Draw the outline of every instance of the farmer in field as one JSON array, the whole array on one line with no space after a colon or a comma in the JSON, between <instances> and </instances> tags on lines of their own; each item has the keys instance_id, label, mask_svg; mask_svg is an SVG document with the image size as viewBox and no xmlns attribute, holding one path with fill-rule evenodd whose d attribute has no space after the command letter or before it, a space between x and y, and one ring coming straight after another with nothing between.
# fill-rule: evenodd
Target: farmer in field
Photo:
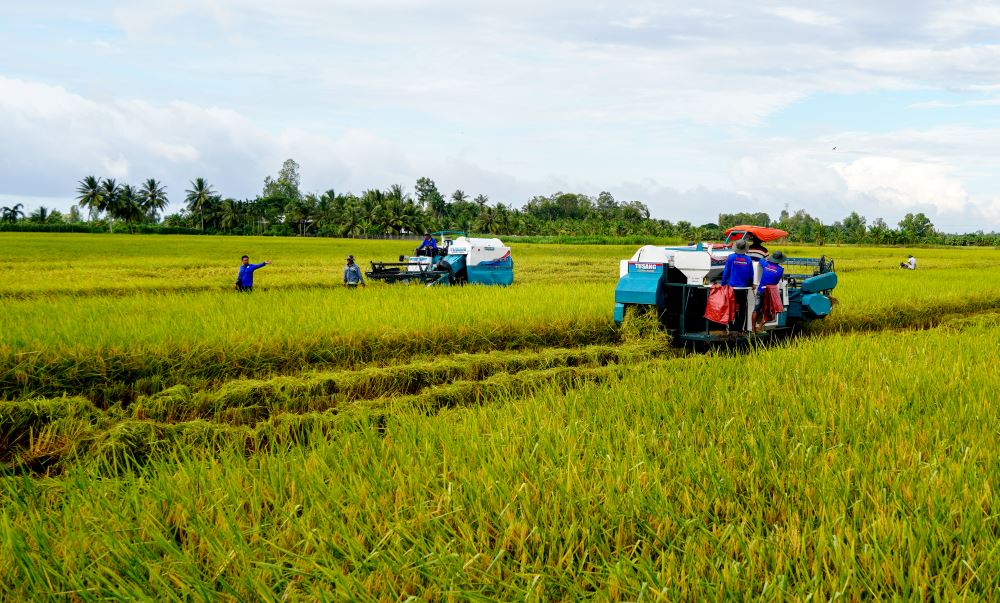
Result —
<instances>
[{"instance_id":1,"label":"farmer in field","mask_svg":"<svg viewBox=\"0 0 1000 603\"><path fill-rule=\"evenodd\" d=\"M243 255L241 259L241 264L235 285L236 289L241 292L252 292L253 284L253 275L254 271L269 264L273 263L269 260L259 264L250 264L248 255Z\"/></svg>"},{"instance_id":2,"label":"farmer in field","mask_svg":"<svg viewBox=\"0 0 1000 603\"><path fill-rule=\"evenodd\" d=\"M727 257L721 281L722 286L741 287L752 287L754 275L753 260L747 255L748 247L748 242L744 239L736 241L733 245L733 253Z\"/></svg>"},{"instance_id":3,"label":"farmer in field","mask_svg":"<svg viewBox=\"0 0 1000 603\"><path fill-rule=\"evenodd\" d=\"M739 332L748 331L753 328L752 315L752 309L754 302L754 291L753 287L754 273L753 259L747 255L749 245L747 239L741 239L732 244L733 252L727 257L722 277L721 285L736 288L743 288L740 292L734 291L730 303L746 309L736 321L740 323ZM741 303L737 304L736 297L745 300Z\"/></svg>"},{"instance_id":4,"label":"farmer in field","mask_svg":"<svg viewBox=\"0 0 1000 603\"><path fill-rule=\"evenodd\" d=\"M901 262L899 266L901 269L916 270L916 260L912 254L910 254L906 262Z\"/></svg>"},{"instance_id":5,"label":"farmer in field","mask_svg":"<svg viewBox=\"0 0 1000 603\"><path fill-rule=\"evenodd\" d=\"M366 285L360 269L355 263L353 255L348 255L346 259L346 263L344 271L344 285L349 288L356 288L359 284L364 288Z\"/></svg>"},{"instance_id":6,"label":"farmer in field","mask_svg":"<svg viewBox=\"0 0 1000 603\"><path fill-rule=\"evenodd\" d=\"M438 249L436 240L432 237L430 233L424 233L424 239L416 250L416 256L423 256L432 257L437 254Z\"/></svg>"},{"instance_id":7,"label":"farmer in field","mask_svg":"<svg viewBox=\"0 0 1000 603\"><path fill-rule=\"evenodd\" d=\"M783 269L782 265L785 261L785 255L780 251L776 251L769 256L760 260L760 280L756 292L756 304L754 312L754 324L756 332L760 332L768 316L779 313L783 308L768 296L773 294L768 291L767 287L779 285L783 276Z\"/></svg>"}]
</instances>

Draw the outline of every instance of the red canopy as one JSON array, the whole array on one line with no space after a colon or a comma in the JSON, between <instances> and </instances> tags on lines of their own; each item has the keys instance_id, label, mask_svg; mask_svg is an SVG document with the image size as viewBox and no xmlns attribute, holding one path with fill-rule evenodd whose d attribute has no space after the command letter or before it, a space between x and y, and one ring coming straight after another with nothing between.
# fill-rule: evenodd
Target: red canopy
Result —
<instances>
[{"instance_id":1,"label":"red canopy","mask_svg":"<svg viewBox=\"0 0 1000 603\"><path fill-rule=\"evenodd\" d=\"M737 225L726 230L726 241L733 232L748 232L752 234L762 242L767 242L782 238L787 237L789 233L779 229L766 227L762 227L750 225Z\"/></svg>"}]
</instances>

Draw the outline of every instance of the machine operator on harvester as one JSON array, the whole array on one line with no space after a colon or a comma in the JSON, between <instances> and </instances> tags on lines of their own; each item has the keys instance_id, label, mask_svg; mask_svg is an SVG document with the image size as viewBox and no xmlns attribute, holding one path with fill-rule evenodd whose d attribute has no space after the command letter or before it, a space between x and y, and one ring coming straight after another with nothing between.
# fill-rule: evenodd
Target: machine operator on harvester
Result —
<instances>
[{"instance_id":1,"label":"machine operator on harvester","mask_svg":"<svg viewBox=\"0 0 1000 603\"><path fill-rule=\"evenodd\" d=\"M745 296L745 307L747 308L746 323L737 330L746 331L752 329L752 318L749 313L754 299L754 260L747 253L750 245L746 239L740 239L733 243L732 248L733 252L726 259L720 284L722 288L720 293L729 297L728 306L734 313L736 306L735 297L737 288L743 292L739 294ZM732 322L736 314L732 314L728 322Z\"/></svg>"},{"instance_id":2,"label":"machine operator on harvester","mask_svg":"<svg viewBox=\"0 0 1000 603\"><path fill-rule=\"evenodd\" d=\"M733 253L727 257L722 277L721 285L741 288L752 287L754 278L753 260L747 254L748 248L748 244L746 240L742 239L737 241L733 244Z\"/></svg>"},{"instance_id":3,"label":"machine operator on harvester","mask_svg":"<svg viewBox=\"0 0 1000 603\"><path fill-rule=\"evenodd\" d=\"M424 233L424 239L416 250L415 255L418 256L432 257L436 255L438 251L437 242L431 235L430 233Z\"/></svg>"},{"instance_id":4,"label":"machine operator on harvester","mask_svg":"<svg viewBox=\"0 0 1000 603\"><path fill-rule=\"evenodd\" d=\"M784 272L782 265L786 258L783 252L776 251L767 257L759 260L760 272L760 280L756 292L756 304L753 316L754 329L756 333L762 331L764 323L774 319L774 315L782 311L783 306L780 294L777 289L777 285L781 282Z\"/></svg>"}]
</instances>

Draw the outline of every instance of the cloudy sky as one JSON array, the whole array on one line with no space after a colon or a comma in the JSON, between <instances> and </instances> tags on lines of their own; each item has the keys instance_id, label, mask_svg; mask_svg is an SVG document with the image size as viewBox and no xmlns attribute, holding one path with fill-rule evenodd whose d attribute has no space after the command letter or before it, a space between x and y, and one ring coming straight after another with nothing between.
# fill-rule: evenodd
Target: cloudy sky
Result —
<instances>
[{"instance_id":1,"label":"cloudy sky","mask_svg":"<svg viewBox=\"0 0 1000 603\"><path fill-rule=\"evenodd\" d=\"M805 209L831 223L853 210L894 223L906 212L924 211L944 231L1000 230L1000 4L990 2L900 0L821 2L589 2L585 0L477 2L450 0L209 0L0 2L0 203L69 208L77 181L84 175L111 176L137 183L149 176L163 181L177 211L190 180L201 175L228 197L253 197L288 156L299 161L305 191L356 191L432 177L445 194L457 189L519 206L534 194L611 191L619 200L643 200L659 218L712 222L719 211Z\"/></svg>"}]
</instances>

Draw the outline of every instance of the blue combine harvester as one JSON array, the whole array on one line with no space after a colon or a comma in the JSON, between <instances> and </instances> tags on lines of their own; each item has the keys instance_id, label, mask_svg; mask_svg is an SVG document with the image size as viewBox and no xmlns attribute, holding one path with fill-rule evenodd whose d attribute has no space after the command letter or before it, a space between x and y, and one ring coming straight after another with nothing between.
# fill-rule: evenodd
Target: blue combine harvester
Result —
<instances>
[{"instance_id":1,"label":"blue combine harvester","mask_svg":"<svg viewBox=\"0 0 1000 603\"><path fill-rule=\"evenodd\" d=\"M730 326L712 322L704 317L711 286L720 280L726 259L732 253L732 244L739 239L747 239L750 245L749 255L758 259L767 253L764 243L787 236L786 232L776 229L742 225L727 230L725 242L721 244L701 243L678 247L643 246L630 259L620 261L620 277L615 294L614 321L621 326L627 313L645 309L654 310L663 328L670 332L676 344L725 342L744 339L752 332L753 288L735 289L737 309L735 320ZM789 258L784 262L785 274L778 286L784 309L771 322L765 323L763 333L756 335L768 338L790 334L806 323L826 317L832 309L831 293L838 283L833 261L824 256L819 258ZM755 271L759 280L759 265L754 261Z\"/></svg>"},{"instance_id":2,"label":"blue combine harvester","mask_svg":"<svg viewBox=\"0 0 1000 603\"><path fill-rule=\"evenodd\" d=\"M506 286L513 283L513 262L509 248L496 238L469 238L461 231L440 231L432 234L442 242L436 251L426 255L400 256L397 262L371 261L371 270L366 272L367 278L390 283L419 283L427 286L442 285L477 284Z\"/></svg>"}]
</instances>

